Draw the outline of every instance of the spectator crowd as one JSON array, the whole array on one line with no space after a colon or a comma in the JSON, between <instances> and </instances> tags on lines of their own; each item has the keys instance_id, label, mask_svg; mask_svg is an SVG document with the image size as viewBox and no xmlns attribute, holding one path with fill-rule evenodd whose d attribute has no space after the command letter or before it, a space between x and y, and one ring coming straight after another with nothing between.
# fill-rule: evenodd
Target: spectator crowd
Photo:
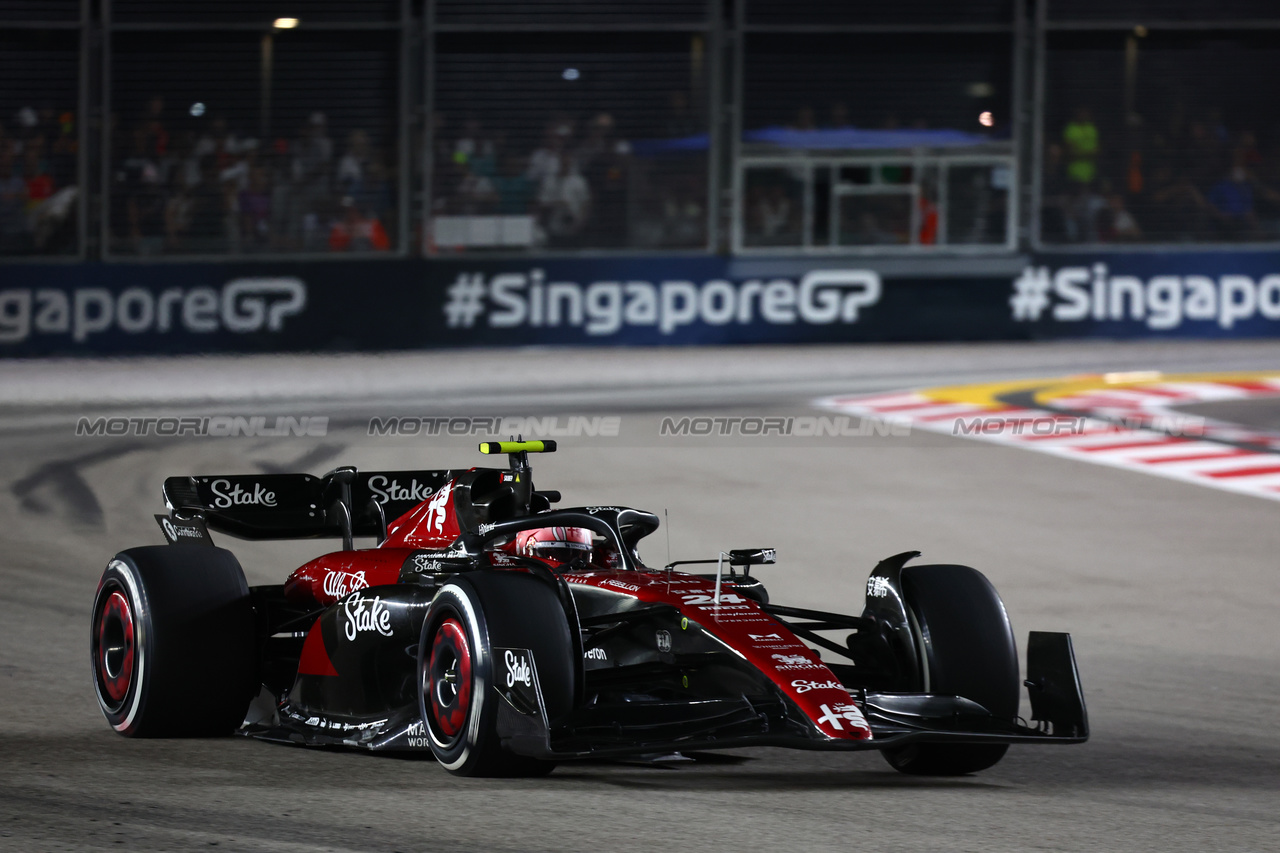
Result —
<instances>
[{"instance_id":1,"label":"spectator crowd","mask_svg":"<svg viewBox=\"0 0 1280 853\"><path fill-rule=\"evenodd\" d=\"M112 116L107 194L109 251L124 256L384 251L391 248L397 224L395 159L364 129L351 129L335 141L327 114L316 111L290 133L260 137L194 104L177 113L157 94L131 117ZM474 115L455 120L438 112L433 121L432 216L527 216L531 248L696 248L706 244L706 149L637 158L608 111L578 116L555 112L539 123L541 136L522 127L492 130ZM78 130L74 113L24 107L8 122L0 123L0 255L74 252L76 244ZM653 135L677 140L701 132L684 93L673 91L667 121ZM424 236L433 250L448 251L464 247L437 246Z\"/></svg>"},{"instance_id":2,"label":"spectator crowd","mask_svg":"<svg viewBox=\"0 0 1280 853\"><path fill-rule=\"evenodd\" d=\"M683 156L637 157L630 141L619 136L613 115L603 111L580 116L557 112L544 121L538 141L531 143L526 127L491 129L473 114L456 121L447 114L436 114L433 123L434 161L432 215L436 216L525 216L532 225L529 246L574 249L701 247L706 233L706 152ZM678 139L696 134L700 129L689 114L686 95L673 91L665 128L666 139ZM436 245L435 250L446 251L459 247Z\"/></svg>"},{"instance_id":3,"label":"spectator crowd","mask_svg":"<svg viewBox=\"0 0 1280 853\"><path fill-rule=\"evenodd\" d=\"M72 251L75 245L74 215L79 193L76 179L79 148L75 113L47 108L22 107L10 119L0 116L0 255L51 254Z\"/></svg>"},{"instance_id":4,"label":"spectator crowd","mask_svg":"<svg viewBox=\"0 0 1280 853\"><path fill-rule=\"evenodd\" d=\"M1256 128L1242 124L1231 126L1216 108L1193 114L1179 104L1159 123L1148 124L1135 114L1114 126L1098 123L1090 107L1080 106L1045 147L1041 215L1042 239L1052 243L1202 243L1276 241L1280 234L1280 149L1263 150Z\"/></svg>"},{"instance_id":5,"label":"spectator crowd","mask_svg":"<svg viewBox=\"0 0 1280 853\"><path fill-rule=\"evenodd\" d=\"M157 95L130 121L112 118L108 199L111 252L137 255L388 251L398 230L394 157L370 132L356 128L334 137L326 113L314 111L293 131L260 139L218 116L175 120ZM533 123L488 125L476 115L436 114L433 119L432 216L523 216L530 224L529 247L550 249L697 248L706 244L706 149L636 155L640 145L619 135L612 113L598 111L584 114L550 113ZM1195 113L1178 106L1158 121L1098 122L1089 106L1081 106L1049 136L1044 152L1040 234L1047 243L1263 242L1280 240L1280 133L1268 141L1251 125L1227 122L1214 108ZM22 108L0 119L0 256L55 254L75 251L79 138L76 113L45 106ZM799 184L784 171L747 177L743 213L749 246L798 244L803 213ZM900 233L913 218L908 210L875 208L897 199L859 201L857 209L841 210L840 244L933 243L936 239L935 187L922 196L917 235ZM690 139L704 130L682 92L671 92L669 108L653 129L655 139ZM847 109L838 102L820 122L809 107L798 110L794 128L847 127ZM877 181L891 186L920 180L907 169ZM423 237L435 252L467 248L434 244L429 233Z\"/></svg>"},{"instance_id":6,"label":"spectator crowd","mask_svg":"<svg viewBox=\"0 0 1280 853\"><path fill-rule=\"evenodd\" d=\"M111 212L113 251L146 255L170 253L197 254L380 251L389 250L394 229L395 193L390 160L363 129L350 130L340 151L332 138L326 113L314 111L292 135L264 139L244 134L221 117L212 117L202 127L185 121L180 129L170 129L164 97L152 97L140 121L114 127Z\"/></svg>"}]
</instances>

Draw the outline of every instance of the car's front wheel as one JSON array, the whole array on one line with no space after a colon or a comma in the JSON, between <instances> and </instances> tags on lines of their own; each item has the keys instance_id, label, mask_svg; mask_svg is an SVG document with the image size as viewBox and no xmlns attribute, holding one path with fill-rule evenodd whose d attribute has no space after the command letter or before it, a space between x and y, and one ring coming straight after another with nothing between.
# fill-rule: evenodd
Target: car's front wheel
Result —
<instances>
[{"instance_id":1,"label":"car's front wheel","mask_svg":"<svg viewBox=\"0 0 1280 853\"><path fill-rule=\"evenodd\" d=\"M921 682L912 688L936 694L961 696L980 704L997 719L1012 721L1017 717L1020 692L1019 670L1014 636L1003 603L991 583L977 570L961 565L923 565L904 568L901 575L904 600L915 622L913 633L917 638L921 661ZM985 770L1000 761L1008 749L1007 744L957 743L925 743L885 750L882 754L893 768L911 775L961 775Z\"/></svg>"},{"instance_id":2,"label":"car's front wheel","mask_svg":"<svg viewBox=\"0 0 1280 853\"><path fill-rule=\"evenodd\" d=\"M549 589L533 577L519 573L476 573L469 579L461 578L444 584L435 595L423 625L418 654L419 709L426 726L430 746L437 760L452 774L464 776L539 776L551 772L556 762L514 754L502 745L497 728L498 703L503 701L495 687L498 669L493 646L508 644L530 649L538 664L546 706L559 710L563 705L565 679L556 676L571 663L559 639L568 638L564 615Z\"/></svg>"}]
</instances>

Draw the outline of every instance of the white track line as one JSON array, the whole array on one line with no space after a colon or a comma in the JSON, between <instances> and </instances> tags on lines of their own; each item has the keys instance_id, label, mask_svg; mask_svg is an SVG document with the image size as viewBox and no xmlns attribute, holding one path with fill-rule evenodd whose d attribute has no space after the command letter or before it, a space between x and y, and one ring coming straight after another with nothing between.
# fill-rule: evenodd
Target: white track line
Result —
<instances>
[{"instance_id":1,"label":"white track line","mask_svg":"<svg viewBox=\"0 0 1280 853\"><path fill-rule=\"evenodd\" d=\"M1202 437L1176 436L1140 426L1117 426L1101 418L1187 418L1173 407L1196 403L1248 399L1280 395L1280 377L1250 382L1207 381L1159 383L1140 387L1095 390L1055 399L1054 407L1080 413L1078 419L1047 410L937 400L917 390L863 396L842 395L814 401L818 407L843 414L908 424L915 429L1023 448L1064 458L1133 471L1272 500L1280 500L1280 452L1235 448L1221 441L1248 441L1280 450L1280 436L1228 423L1205 421ZM1067 432L1055 433L1055 423Z\"/></svg>"}]
</instances>

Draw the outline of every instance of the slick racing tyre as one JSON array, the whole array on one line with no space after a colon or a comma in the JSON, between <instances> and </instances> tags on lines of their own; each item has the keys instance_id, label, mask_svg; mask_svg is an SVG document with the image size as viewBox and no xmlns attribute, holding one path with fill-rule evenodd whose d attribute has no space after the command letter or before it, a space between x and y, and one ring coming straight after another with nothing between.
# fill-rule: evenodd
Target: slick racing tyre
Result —
<instances>
[{"instance_id":1,"label":"slick racing tyre","mask_svg":"<svg viewBox=\"0 0 1280 853\"><path fill-rule=\"evenodd\" d=\"M496 648L528 649L532 654L548 717L554 719L571 708L576 668L567 619L553 588L531 575L514 572L474 572L444 584L434 598L423 625L418 656L419 708L435 758L451 773L462 776L541 776L553 770L555 762L513 754L500 741L497 724L500 705L506 701L497 690L498 680L507 671L492 651Z\"/></svg>"},{"instance_id":2,"label":"slick racing tyre","mask_svg":"<svg viewBox=\"0 0 1280 853\"><path fill-rule=\"evenodd\" d=\"M915 689L937 694L961 696L983 705L998 720L1013 720L1018 714L1020 683L1015 639L1003 603L990 582L978 571L961 565L924 565L905 568L901 573L903 593L908 607L917 624L916 633L922 653L922 680ZM986 769L997 763L1007 751L1007 744L972 744L918 743L882 752L888 763L901 772L916 775L961 775Z\"/></svg>"},{"instance_id":3,"label":"slick racing tyre","mask_svg":"<svg viewBox=\"0 0 1280 853\"><path fill-rule=\"evenodd\" d=\"M243 572L233 553L220 548L179 544L135 548L119 553L105 569L93 603L90 645L92 674L97 700L108 722L119 734L136 737L179 737L225 735L239 727L258 685L254 617Z\"/></svg>"}]
</instances>

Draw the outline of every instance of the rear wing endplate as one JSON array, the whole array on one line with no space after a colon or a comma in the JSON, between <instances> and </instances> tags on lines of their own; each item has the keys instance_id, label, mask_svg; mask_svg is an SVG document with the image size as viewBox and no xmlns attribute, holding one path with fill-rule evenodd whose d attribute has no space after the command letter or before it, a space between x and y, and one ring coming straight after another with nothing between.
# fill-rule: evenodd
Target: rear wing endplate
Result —
<instances>
[{"instance_id":1,"label":"rear wing endplate","mask_svg":"<svg viewBox=\"0 0 1280 853\"><path fill-rule=\"evenodd\" d=\"M387 525L427 499L457 474L452 470L430 470L359 472L353 467L342 467L320 477L302 473L278 474L219 475L168 477L163 484L163 496L172 516L179 518L201 518L208 528L247 540L275 540L341 537L349 549L352 536L386 537Z\"/></svg>"}]
</instances>

